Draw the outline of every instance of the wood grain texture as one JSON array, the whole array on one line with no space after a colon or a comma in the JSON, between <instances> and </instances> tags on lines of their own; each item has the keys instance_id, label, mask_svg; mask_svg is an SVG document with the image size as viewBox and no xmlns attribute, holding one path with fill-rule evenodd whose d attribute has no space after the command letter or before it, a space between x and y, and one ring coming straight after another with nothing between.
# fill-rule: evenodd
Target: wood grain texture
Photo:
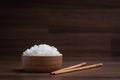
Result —
<instances>
[{"instance_id":1,"label":"wood grain texture","mask_svg":"<svg viewBox=\"0 0 120 80\"><path fill-rule=\"evenodd\" d=\"M34 45L44 43L56 46L60 52L64 54L64 56L93 56L91 57L101 56L105 57L106 56L120 56L119 52L120 52L120 21L120 1L118 0L103 0L99 1L93 0L83 0L85 1L77 0L68 0L70 1L64 0L57 1L53 0L52 1L46 0L23 0L19 2L13 1L1 1L0 6L0 36L0 44L1 42L0 48L1 54L4 55L8 54L9 55L18 55L22 53L26 48L29 48Z\"/></svg>"},{"instance_id":2,"label":"wood grain texture","mask_svg":"<svg viewBox=\"0 0 120 80\"><path fill-rule=\"evenodd\" d=\"M87 65L93 64L101 62L103 62L104 66L99 68L87 70L75 72L68 73L55 76L53 76L48 73L30 73L24 72L21 64L21 60L20 58L22 57L15 57L11 56L13 57L6 56L6 58L1 60L0 59L0 63L3 65L0 65L0 80L17 80L22 79L29 80L33 79L42 80L66 80L66 78L70 80L79 79L87 80L91 79L102 80L110 79L108 80L118 80L120 79L119 75L120 77L120 62L119 64L120 58L102 58L98 57L100 58L94 58L96 57L92 58L74 57L69 58L67 57L68 58L65 57L63 62L63 67L67 67L71 65L77 64L82 62L85 61L88 63Z\"/></svg>"}]
</instances>

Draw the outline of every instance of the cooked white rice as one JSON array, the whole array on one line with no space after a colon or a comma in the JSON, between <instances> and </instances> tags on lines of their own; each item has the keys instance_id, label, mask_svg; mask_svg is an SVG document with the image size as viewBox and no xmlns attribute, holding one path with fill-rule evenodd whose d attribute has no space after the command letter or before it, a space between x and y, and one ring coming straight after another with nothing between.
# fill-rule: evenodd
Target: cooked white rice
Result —
<instances>
[{"instance_id":1,"label":"cooked white rice","mask_svg":"<svg viewBox=\"0 0 120 80\"><path fill-rule=\"evenodd\" d=\"M57 49L58 48L56 48L53 46L52 46L45 44L41 44L39 45L35 45L31 47L31 48L26 50L23 52L23 56L54 56L63 55L61 54L60 53Z\"/></svg>"}]
</instances>

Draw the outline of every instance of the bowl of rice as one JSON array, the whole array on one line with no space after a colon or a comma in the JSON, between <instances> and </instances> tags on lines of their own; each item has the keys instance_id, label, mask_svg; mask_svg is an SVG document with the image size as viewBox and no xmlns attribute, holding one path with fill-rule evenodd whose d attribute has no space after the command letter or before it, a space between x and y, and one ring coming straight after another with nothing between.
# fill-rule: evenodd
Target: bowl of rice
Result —
<instances>
[{"instance_id":1,"label":"bowl of rice","mask_svg":"<svg viewBox=\"0 0 120 80\"><path fill-rule=\"evenodd\" d=\"M45 44L41 44L39 45L35 45L31 47L31 48L24 51L22 55L22 63L24 71L31 72L51 72L55 70L60 69L62 65L62 61L63 55L53 46L52 46Z\"/></svg>"}]
</instances>

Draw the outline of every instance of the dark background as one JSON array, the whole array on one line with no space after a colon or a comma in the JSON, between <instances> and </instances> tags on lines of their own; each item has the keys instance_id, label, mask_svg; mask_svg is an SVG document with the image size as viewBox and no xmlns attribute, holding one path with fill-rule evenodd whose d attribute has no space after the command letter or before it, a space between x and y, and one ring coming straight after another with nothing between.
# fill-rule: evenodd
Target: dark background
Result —
<instances>
[{"instance_id":1,"label":"dark background","mask_svg":"<svg viewBox=\"0 0 120 80\"><path fill-rule=\"evenodd\" d=\"M1 58L4 56L19 56L23 53L22 52L34 45L37 44L45 43L57 47L58 49L64 56L69 57L119 57L120 55L120 0L67 0L29 0L11 1L4 0L0 1L0 52Z\"/></svg>"}]
</instances>

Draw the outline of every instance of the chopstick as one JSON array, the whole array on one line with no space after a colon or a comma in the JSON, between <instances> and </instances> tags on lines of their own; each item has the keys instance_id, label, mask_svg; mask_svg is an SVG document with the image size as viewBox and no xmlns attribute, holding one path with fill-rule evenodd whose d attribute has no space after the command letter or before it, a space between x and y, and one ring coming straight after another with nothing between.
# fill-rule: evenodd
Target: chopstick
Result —
<instances>
[{"instance_id":1,"label":"chopstick","mask_svg":"<svg viewBox=\"0 0 120 80\"><path fill-rule=\"evenodd\" d=\"M65 73L71 72L84 70L88 69L95 68L103 66L103 63L96 63L98 64L94 64L90 65L77 68L64 69L62 70L63 69L60 70L51 72L52 75L60 74Z\"/></svg>"},{"instance_id":2,"label":"chopstick","mask_svg":"<svg viewBox=\"0 0 120 80\"><path fill-rule=\"evenodd\" d=\"M86 62L81 62L83 63L78 64L68 67L64 68L51 72L51 74L59 72L64 70L68 70L73 68L77 68L83 66L87 64Z\"/></svg>"}]
</instances>

